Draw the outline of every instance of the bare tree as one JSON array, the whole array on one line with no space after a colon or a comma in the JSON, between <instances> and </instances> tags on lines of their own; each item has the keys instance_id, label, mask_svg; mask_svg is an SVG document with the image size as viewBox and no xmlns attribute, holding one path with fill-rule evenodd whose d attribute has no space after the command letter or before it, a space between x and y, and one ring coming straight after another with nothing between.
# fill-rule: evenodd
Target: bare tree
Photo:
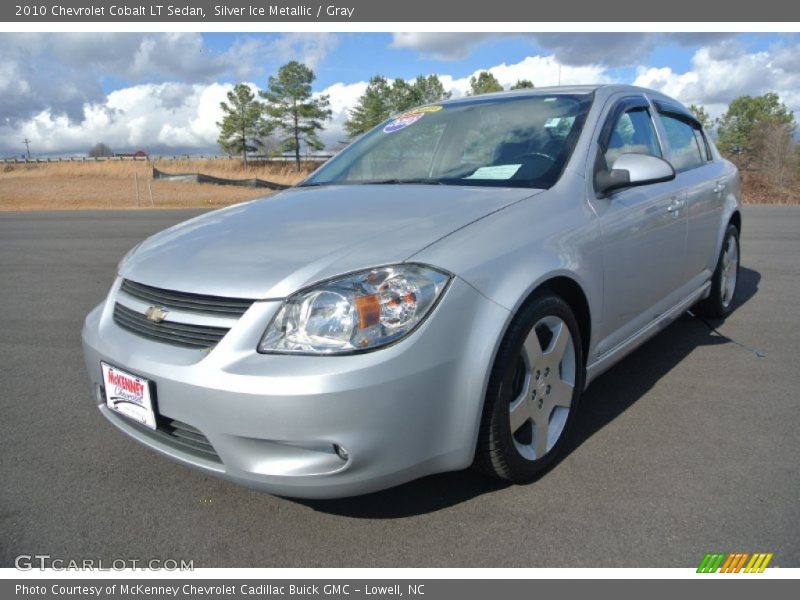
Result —
<instances>
[{"instance_id":1,"label":"bare tree","mask_svg":"<svg viewBox=\"0 0 800 600\"><path fill-rule=\"evenodd\" d=\"M755 168L763 174L764 181L770 193L780 199L789 195L797 180L798 168L798 157L797 146L792 134L792 127L776 119L766 119L760 123L759 127L754 133L752 139L752 153L755 158Z\"/></svg>"},{"instance_id":2,"label":"bare tree","mask_svg":"<svg viewBox=\"0 0 800 600\"><path fill-rule=\"evenodd\" d=\"M92 147L88 153L88 156L93 158L104 157L109 157L114 156L112 149L106 144L102 142L98 142Z\"/></svg>"}]
</instances>

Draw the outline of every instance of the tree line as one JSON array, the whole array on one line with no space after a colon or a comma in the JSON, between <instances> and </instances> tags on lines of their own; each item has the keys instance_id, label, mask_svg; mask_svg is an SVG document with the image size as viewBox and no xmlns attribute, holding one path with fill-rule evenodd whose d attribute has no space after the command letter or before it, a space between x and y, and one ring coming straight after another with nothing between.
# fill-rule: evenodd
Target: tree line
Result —
<instances>
[{"instance_id":1,"label":"tree line","mask_svg":"<svg viewBox=\"0 0 800 600\"><path fill-rule=\"evenodd\" d=\"M711 119L704 107L692 104L688 108L716 140L716 144L721 153L734 162L741 171L757 176L764 191L772 197L791 193L800 178L800 147L796 138L796 122L794 114L773 91L759 96L739 96L732 101L723 115L716 119Z\"/></svg>"},{"instance_id":2,"label":"tree line","mask_svg":"<svg viewBox=\"0 0 800 600\"><path fill-rule=\"evenodd\" d=\"M245 164L252 153L293 153L298 170L300 166L301 148L320 150L325 147L318 135L331 115L329 96L312 94L312 85L316 77L312 69L296 61L291 61L280 68L275 76L270 76L265 90L253 90L248 84L238 83L227 93L227 100L219 103L224 117L217 124L220 129L218 144L228 154L241 156ZM419 106L449 99L452 94L445 89L438 75L419 75L412 82L401 78L390 80L382 75L376 75L370 79L365 91L350 110L344 126L350 140L368 131L391 116ZM470 78L470 95L503 91L503 87L491 72L483 71ZM534 88L534 83L522 78L511 89Z\"/></svg>"},{"instance_id":3,"label":"tree line","mask_svg":"<svg viewBox=\"0 0 800 600\"><path fill-rule=\"evenodd\" d=\"M365 133L391 116L426 104L430 104L449 99L452 92L446 91L439 77L434 74L428 76L420 75L410 82L398 77L390 82L384 75L377 75L371 78L364 93L350 111L348 119L345 123L345 130L351 138ZM471 77L469 95L477 95L505 90L493 74L487 71L482 71L476 76ZM534 84L529 80L519 80L511 89L533 88Z\"/></svg>"}]
</instances>

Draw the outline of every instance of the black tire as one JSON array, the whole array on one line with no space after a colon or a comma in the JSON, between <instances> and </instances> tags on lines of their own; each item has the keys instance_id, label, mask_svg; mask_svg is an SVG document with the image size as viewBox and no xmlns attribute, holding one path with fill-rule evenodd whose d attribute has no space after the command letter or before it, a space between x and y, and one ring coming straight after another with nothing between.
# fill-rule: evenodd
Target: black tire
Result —
<instances>
[{"instance_id":1,"label":"black tire","mask_svg":"<svg viewBox=\"0 0 800 600\"><path fill-rule=\"evenodd\" d=\"M473 468L487 475L517 483L525 483L535 480L549 469L561 458L578 406L585 379L585 375L580 331L572 310L566 302L553 293L541 293L531 298L520 310L512 322L502 342L493 366L486 395ZM512 402L518 401L520 360L524 362L523 345L536 324L546 317L556 317L565 323L571 336L574 372L574 383L569 411L560 436L553 446L542 455L533 459L523 455L515 442L516 438L511 429L510 407ZM531 420L525 424L536 427Z\"/></svg>"},{"instance_id":2,"label":"black tire","mask_svg":"<svg viewBox=\"0 0 800 600\"><path fill-rule=\"evenodd\" d=\"M712 279L711 291L709 297L697 304L696 309L699 314L712 318L724 318L731 314L735 307L735 295L738 287L740 262L739 232L735 225L729 224L725 234L715 270ZM724 258L730 242L735 243L736 255L734 290L727 299L723 288L725 273Z\"/></svg>"}]
</instances>

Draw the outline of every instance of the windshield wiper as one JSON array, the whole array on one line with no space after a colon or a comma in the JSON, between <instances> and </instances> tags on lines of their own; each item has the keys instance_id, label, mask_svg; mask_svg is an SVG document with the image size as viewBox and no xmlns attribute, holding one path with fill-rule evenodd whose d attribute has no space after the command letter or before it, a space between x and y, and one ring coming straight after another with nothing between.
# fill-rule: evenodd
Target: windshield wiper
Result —
<instances>
[{"instance_id":1,"label":"windshield wiper","mask_svg":"<svg viewBox=\"0 0 800 600\"><path fill-rule=\"evenodd\" d=\"M389 178L385 179L363 180L338 180L326 182L311 182L300 184L295 187L315 187L333 185L345 186L348 185L383 185L406 184L431 185L447 185L442 181L437 179L427 178Z\"/></svg>"},{"instance_id":2,"label":"windshield wiper","mask_svg":"<svg viewBox=\"0 0 800 600\"><path fill-rule=\"evenodd\" d=\"M430 178L389 178L387 179L365 180L351 182L355 184L366 185L383 185L406 184L435 185L445 185L441 180Z\"/></svg>"},{"instance_id":3,"label":"windshield wiper","mask_svg":"<svg viewBox=\"0 0 800 600\"><path fill-rule=\"evenodd\" d=\"M309 182L305 183L298 184L294 187L317 187L321 186L328 185L330 184L327 182Z\"/></svg>"}]
</instances>

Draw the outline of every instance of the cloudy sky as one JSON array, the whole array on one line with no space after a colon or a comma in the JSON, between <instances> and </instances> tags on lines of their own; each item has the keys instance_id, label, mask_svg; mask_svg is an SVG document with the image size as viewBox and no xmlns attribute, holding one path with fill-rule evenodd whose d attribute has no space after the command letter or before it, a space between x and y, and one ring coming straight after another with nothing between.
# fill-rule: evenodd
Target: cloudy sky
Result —
<instances>
[{"instance_id":1,"label":"cloudy sky","mask_svg":"<svg viewBox=\"0 0 800 600\"><path fill-rule=\"evenodd\" d=\"M233 83L244 81L263 88L268 76L287 60L298 59L312 66L318 75L314 91L330 95L334 117L323 138L332 145L344 138L341 125L372 74L408 78L436 72L455 97L467 91L469 77L480 70L490 70L506 88L522 77L531 80L538 86L577 83L624 82L660 89L684 102L704 105L713 116L719 115L733 97L775 90L793 111L800 111L800 34L600 33L481 34L477 33L297 33L274 34L126 33L26 34L0 32L0 157L24 153L23 139L30 139L32 155L84 153L97 142L105 142L117 151L144 149L153 152L215 152L220 103Z\"/></svg>"}]
</instances>

